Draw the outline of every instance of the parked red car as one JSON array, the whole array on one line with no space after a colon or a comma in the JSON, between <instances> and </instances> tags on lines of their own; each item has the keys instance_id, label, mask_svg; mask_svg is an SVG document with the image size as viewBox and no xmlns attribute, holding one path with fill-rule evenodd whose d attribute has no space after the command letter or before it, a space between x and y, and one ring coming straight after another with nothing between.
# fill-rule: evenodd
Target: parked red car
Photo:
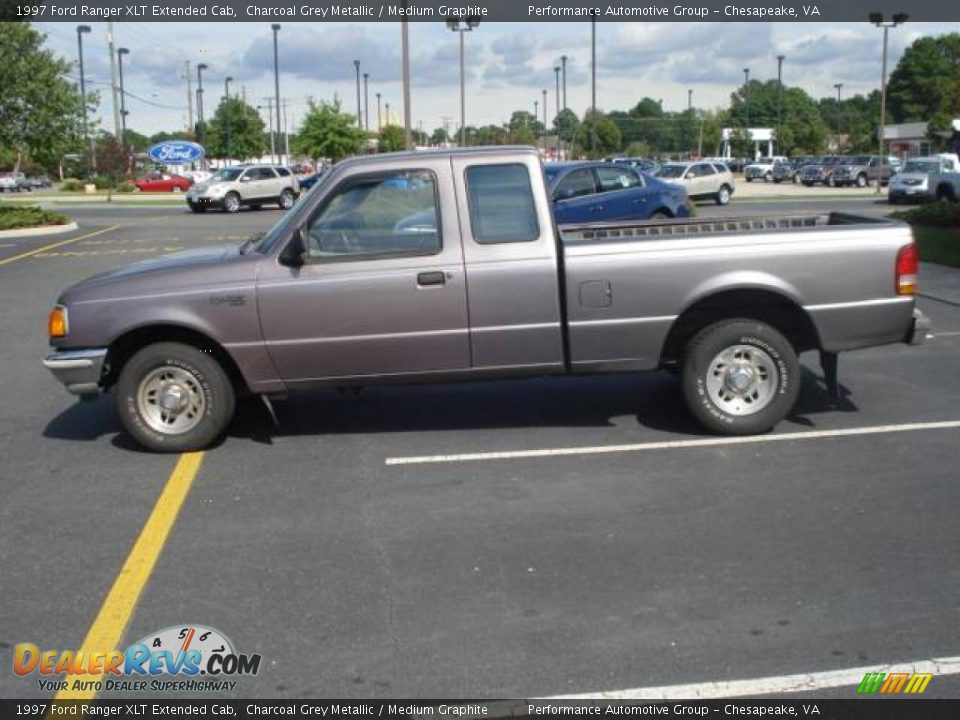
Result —
<instances>
[{"instance_id":1,"label":"parked red car","mask_svg":"<svg viewBox=\"0 0 960 720\"><path fill-rule=\"evenodd\" d=\"M134 182L137 191L146 192L183 192L187 190L192 183L191 179L181 176L162 173L152 173L146 178Z\"/></svg>"}]
</instances>

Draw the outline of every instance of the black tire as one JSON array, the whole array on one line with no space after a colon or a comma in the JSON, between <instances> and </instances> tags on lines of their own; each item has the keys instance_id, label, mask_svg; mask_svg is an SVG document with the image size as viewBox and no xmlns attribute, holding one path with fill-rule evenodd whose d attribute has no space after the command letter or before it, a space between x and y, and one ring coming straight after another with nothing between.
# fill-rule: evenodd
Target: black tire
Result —
<instances>
[{"instance_id":1,"label":"black tire","mask_svg":"<svg viewBox=\"0 0 960 720\"><path fill-rule=\"evenodd\" d=\"M731 189L728 185L724 184L715 195L715 200L717 205L724 206L729 204L731 196Z\"/></svg>"},{"instance_id":2,"label":"black tire","mask_svg":"<svg viewBox=\"0 0 960 720\"><path fill-rule=\"evenodd\" d=\"M293 193L290 189L284 189L281 194L277 205L284 211L291 209L293 206L295 201L295 197Z\"/></svg>"},{"instance_id":3,"label":"black tire","mask_svg":"<svg viewBox=\"0 0 960 720\"><path fill-rule=\"evenodd\" d=\"M205 449L222 434L233 417L235 405L235 392L228 376L213 355L188 345L170 342L146 346L130 358L121 371L115 390L115 406L124 428L137 443L152 451L173 453ZM203 395L203 409L194 425L182 433L162 432L151 426L150 421L144 414L139 397L142 383L162 368L169 368L185 373L194 380L197 393Z\"/></svg>"},{"instance_id":4,"label":"black tire","mask_svg":"<svg viewBox=\"0 0 960 720\"><path fill-rule=\"evenodd\" d=\"M717 433L727 435L752 435L769 431L789 413L795 404L800 388L800 367L796 352L788 340L772 326L759 321L747 319L734 319L716 323L703 329L688 343L682 365L681 382L685 401L690 411L705 428ZM766 398L750 400L750 394L741 395L727 394L735 400L723 407L721 393L711 394L710 382L720 382L719 375L710 368L724 351L740 345L760 351L754 356L758 370L756 377L769 379ZM734 409L737 404L748 409L740 413ZM760 409L749 409L752 402L757 402Z\"/></svg>"},{"instance_id":5,"label":"black tire","mask_svg":"<svg viewBox=\"0 0 960 720\"><path fill-rule=\"evenodd\" d=\"M192 212L197 213L202 213L206 212L207 208L205 205L197 203L190 202L188 205Z\"/></svg>"},{"instance_id":6,"label":"black tire","mask_svg":"<svg viewBox=\"0 0 960 720\"><path fill-rule=\"evenodd\" d=\"M649 220L666 220L671 219L671 215L667 212L663 210L657 210L649 216Z\"/></svg>"},{"instance_id":7,"label":"black tire","mask_svg":"<svg viewBox=\"0 0 960 720\"><path fill-rule=\"evenodd\" d=\"M862 174L857 176L856 183L857 187L863 188L869 185L866 175Z\"/></svg>"},{"instance_id":8,"label":"black tire","mask_svg":"<svg viewBox=\"0 0 960 720\"><path fill-rule=\"evenodd\" d=\"M936 195L936 199L941 202L952 202L956 200L952 187L948 185L942 185L937 187Z\"/></svg>"},{"instance_id":9,"label":"black tire","mask_svg":"<svg viewBox=\"0 0 960 720\"><path fill-rule=\"evenodd\" d=\"M764 177L764 181L768 183L772 181L772 173L768 171L768 172L765 173Z\"/></svg>"},{"instance_id":10,"label":"black tire","mask_svg":"<svg viewBox=\"0 0 960 720\"><path fill-rule=\"evenodd\" d=\"M240 210L241 204L241 200L239 194L235 192L230 192L225 195L223 202L223 211L230 214L236 213Z\"/></svg>"}]
</instances>

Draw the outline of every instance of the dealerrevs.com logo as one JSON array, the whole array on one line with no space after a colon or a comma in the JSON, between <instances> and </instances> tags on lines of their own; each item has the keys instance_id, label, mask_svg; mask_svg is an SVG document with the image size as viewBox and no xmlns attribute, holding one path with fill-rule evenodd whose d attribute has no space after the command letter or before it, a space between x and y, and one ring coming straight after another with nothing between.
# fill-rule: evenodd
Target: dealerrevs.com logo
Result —
<instances>
[{"instance_id":1,"label":"dealerrevs.com logo","mask_svg":"<svg viewBox=\"0 0 960 720\"><path fill-rule=\"evenodd\" d=\"M257 675L262 656L237 653L232 642L223 634L212 628L199 625L173 626L151 634L121 651L101 648L73 650L42 650L33 643L17 643L14 653L13 669L16 676L27 677L36 673L40 689L49 692L94 690L98 691L185 691L232 691L237 684L233 677Z\"/></svg>"}]
</instances>

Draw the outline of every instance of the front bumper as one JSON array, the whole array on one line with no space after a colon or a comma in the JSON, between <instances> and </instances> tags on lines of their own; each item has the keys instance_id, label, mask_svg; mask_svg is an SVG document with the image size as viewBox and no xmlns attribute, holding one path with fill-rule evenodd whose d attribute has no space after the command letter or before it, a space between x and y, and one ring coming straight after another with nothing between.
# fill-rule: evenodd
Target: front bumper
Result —
<instances>
[{"instance_id":1,"label":"front bumper","mask_svg":"<svg viewBox=\"0 0 960 720\"><path fill-rule=\"evenodd\" d=\"M915 308L913 312L913 319L910 326L906 340L911 345L919 345L924 343L929 332L932 326L930 319L919 310Z\"/></svg>"},{"instance_id":2,"label":"front bumper","mask_svg":"<svg viewBox=\"0 0 960 720\"><path fill-rule=\"evenodd\" d=\"M103 348L96 349L72 350L55 351L44 359L43 363L66 388L70 392L79 395L95 395L101 391L100 383L106 363L107 350Z\"/></svg>"},{"instance_id":3,"label":"front bumper","mask_svg":"<svg viewBox=\"0 0 960 720\"><path fill-rule=\"evenodd\" d=\"M922 186L899 186L895 187L889 187L888 194L891 199L908 199L906 198L921 199L931 197L926 187Z\"/></svg>"},{"instance_id":4,"label":"front bumper","mask_svg":"<svg viewBox=\"0 0 960 720\"><path fill-rule=\"evenodd\" d=\"M223 203L223 196L218 197L194 196L186 195L187 204L204 207L221 207Z\"/></svg>"}]
</instances>

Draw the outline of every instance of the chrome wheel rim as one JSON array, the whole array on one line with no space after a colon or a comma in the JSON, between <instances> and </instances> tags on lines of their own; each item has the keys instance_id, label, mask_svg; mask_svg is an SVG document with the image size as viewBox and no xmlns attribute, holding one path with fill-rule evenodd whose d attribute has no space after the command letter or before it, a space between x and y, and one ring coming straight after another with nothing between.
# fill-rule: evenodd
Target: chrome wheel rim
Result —
<instances>
[{"instance_id":1,"label":"chrome wheel rim","mask_svg":"<svg viewBox=\"0 0 960 720\"><path fill-rule=\"evenodd\" d=\"M779 382L779 374L776 363L767 352L755 346L739 344L728 347L716 355L710 363L706 376L707 393L714 404L730 416L745 416L755 414L768 406L775 396Z\"/></svg>"},{"instance_id":2,"label":"chrome wheel rim","mask_svg":"<svg viewBox=\"0 0 960 720\"><path fill-rule=\"evenodd\" d=\"M726 204L729 200L729 191L724 188L720 190L719 196L721 204Z\"/></svg>"},{"instance_id":3,"label":"chrome wheel rim","mask_svg":"<svg viewBox=\"0 0 960 720\"><path fill-rule=\"evenodd\" d=\"M201 383L194 374L180 367L166 365L153 370L144 377L139 386L137 393L137 410L143 420L152 430L167 435L176 435L188 432L195 428L203 418L206 407L206 398Z\"/></svg>"},{"instance_id":4,"label":"chrome wheel rim","mask_svg":"<svg viewBox=\"0 0 960 720\"><path fill-rule=\"evenodd\" d=\"M228 210L232 212L239 209L239 201L236 197L231 195L227 197L225 202Z\"/></svg>"},{"instance_id":5,"label":"chrome wheel rim","mask_svg":"<svg viewBox=\"0 0 960 720\"><path fill-rule=\"evenodd\" d=\"M290 194L285 192L281 197L281 205L283 209L289 209L293 204L293 199Z\"/></svg>"}]
</instances>

